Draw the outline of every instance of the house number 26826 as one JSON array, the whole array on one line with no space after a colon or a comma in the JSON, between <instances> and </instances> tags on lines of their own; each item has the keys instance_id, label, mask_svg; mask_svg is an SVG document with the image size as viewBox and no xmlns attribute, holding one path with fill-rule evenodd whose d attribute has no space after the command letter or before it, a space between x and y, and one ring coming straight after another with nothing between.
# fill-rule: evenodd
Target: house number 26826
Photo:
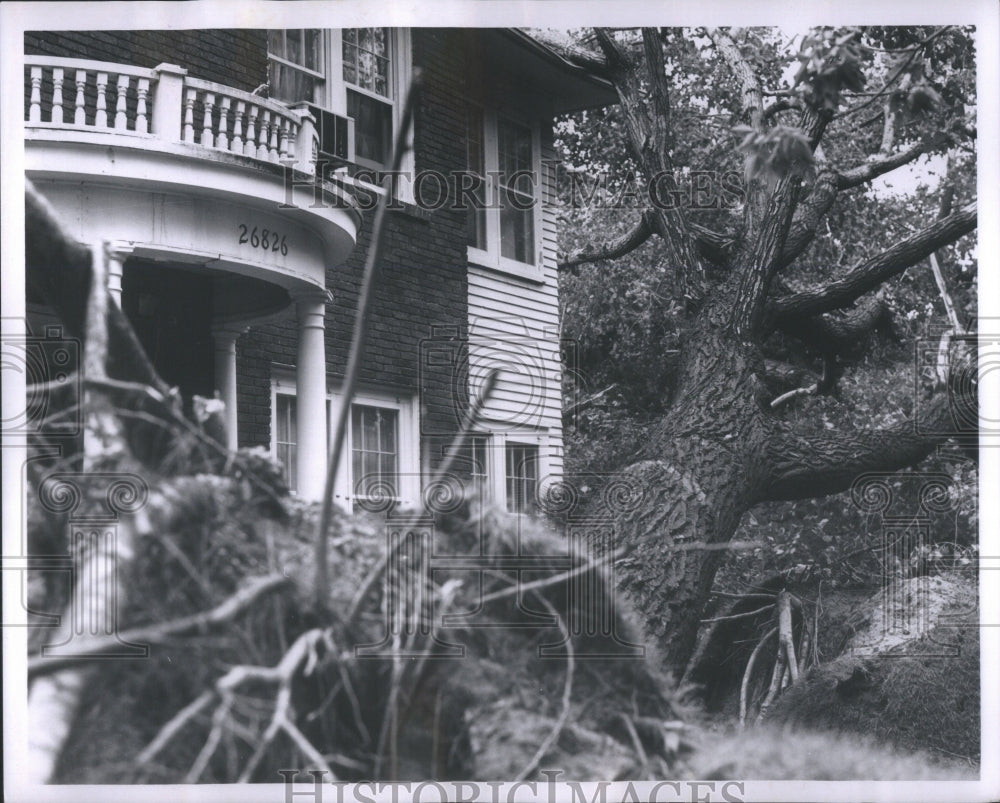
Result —
<instances>
[{"instance_id":1,"label":"house number 26826","mask_svg":"<svg viewBox=\"0 0 1000 803\"><path fill-rule=\"evenodd\" d=\"M288 255L288 247L285 234L266 228L255 227L251 228L242 223L237 225L240 231L239 244L249 243L252 247L271 252L279 252L283 256Z\"/></svg>"}]
</instances>

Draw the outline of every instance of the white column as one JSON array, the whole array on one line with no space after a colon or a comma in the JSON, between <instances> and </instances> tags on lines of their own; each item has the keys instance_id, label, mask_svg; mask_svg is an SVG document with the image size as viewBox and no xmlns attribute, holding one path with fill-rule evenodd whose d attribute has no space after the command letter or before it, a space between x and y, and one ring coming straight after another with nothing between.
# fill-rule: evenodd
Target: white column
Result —
<instances>
[{"instance_id":1,"label":"white column","mask_svg":"<svg viewBox=\"0 0 1000 803\"><path fill-rule=\"evenodd\" d=\"M237 402L236 364L236 340L245 329L219 327L213 328L215 383L219 397L225 406L225 418L226 446L231 450L238 449Z\"/></svg>"},{"instance_id":2,"label":"white column","mask_svg":"<svg viewBox=\"0 0 1000 803\"><path fill-rule=\"evenodd\" d=\"M325 483L327 456L326 377L326 363L324 334L325 292L315 291L295 295L298 323L298 349L296 378L297 392L297 489L299 496L308 501L317 501L321 499Z\"/></svg>"},{"instance_id":3,"label":"white column","mask_svg":"<svg viewBox=\"0 0 1000 803\"><path fill-rule=\"evenodd\" d=\"M107 285L109 293L120 309L122 305L123 264L132 253L132 246L115 243L109 243L107 250Z\"/></svg>"}]
</instances>

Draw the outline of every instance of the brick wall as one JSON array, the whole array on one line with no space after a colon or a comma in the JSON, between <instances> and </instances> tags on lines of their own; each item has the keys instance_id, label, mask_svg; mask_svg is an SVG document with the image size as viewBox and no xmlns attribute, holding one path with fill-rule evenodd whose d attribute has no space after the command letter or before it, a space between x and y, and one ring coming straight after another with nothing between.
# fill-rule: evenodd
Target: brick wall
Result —
<instances>
[{"instance_id":1,"label":"brick wall","mask_svg":"<svg viewBox=\"0 0 1000 803\"><path fill-rule=\"evenodd\" d=\"M128 64L151 68L161 63L172 63L187 69L191 76L251 91L267 80L266 30L161 30L157 31L75 31L25 32L25 55L45 55L80 58Z\"/></svg>"},{"instance_id":2,"label":"brick wall","mask_svg":"<svg viewBox=\"0 0 1000 803\"><path fill-rule=\"evenodd\" d=\"M359 380L366 385L420 395L424 461L436 465L468 402L467 382L462 368L467 354L463 341L467 319L467 281L464 213L444 209L424 214L400 211L388 214L380 282L376 288L366 356ZM434 169L445 172L465 166L463 109L457 99L463 77L461 31L415 30L413 34L414 64L424 69L425 84L415 121L414 144L417 169ZM289 321L253 329L238 341L240 444L268 446L270 442L270 362L295 363L295 316ZM328 267L326 283L334 298L327 306L326 343L329 376L334 384L344 374L351 340L351 329L364 262L370 246L374 213L368 212L355 249L345 265ZM441 348L433 347L435 364L421 364L422 342L436 333L443 338ZM441 356L451 350L459 366L442 364Z\"/></svg>"}]
</instances>

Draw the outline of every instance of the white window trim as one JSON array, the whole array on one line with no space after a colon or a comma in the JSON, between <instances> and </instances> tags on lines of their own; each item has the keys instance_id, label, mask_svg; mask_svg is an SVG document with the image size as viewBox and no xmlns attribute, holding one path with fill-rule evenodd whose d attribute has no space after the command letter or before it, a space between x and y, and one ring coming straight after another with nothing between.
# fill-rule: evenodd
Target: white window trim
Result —
<instances>
[{"instance_id":1,"label":"white window trim","mask_svg":"<svg viewBox=\"0 0 1000 803\"><path fill-rule=\"evenodd\" d=\"M544 281L543 268L542 230L543 220L541 200L544 194L541 154L541 134L539 124L522 118L505 110L501 112L487 107L481 107L484 121L483 144L486 178L486 190L487 206L485 217L487 250L483 250L471 245L467 246L467 258L469 263L538 282ZM532 142L532 170L536 179L534 189L534 202L532 207L534 264L524 263L501 255L500 230L500 211L495 202L499 197L499 188L495 180L499 169L498 117L504 117L531 130Z\"/></svg>"},{"instance_id":2,"label":"white window trim","mask_svg":"<svg viewBox=\"0 0 1000 803\"><path fill-rule=\"evenodd\" d=\"M393 137L398 129L404 100L403 94L408 86L412 75L412 44L409 28L389 27L391 76L390 98L384 97L347 82L343 79L343 59L341 29L322 29L321 43L324 74L319 74L276 56L269 57L321 79L319 97L312 98L312 102L338 115L347 116L347 87L392 105L392 123ZM408 148L403 155L400 169L405 178L396 181L396 198L403 203L414 204L413 178L415 166L413 148L413 131L411 126L408 141ZM385 191L384 187L365 181L357 181L345 175L337 179L345 184L360 186L367 190L382 195ZM367 165L358 165L365 169L369 169ZM405 176L410 176L412 180L406 180ZM389 164L382 169L389 169Z\"/></svg>"},{"instance_id":3,"label":"white window trim","mask_svg":"<svg viewBox=\"0 0 1000 803\"><path fill-rule=\"evenodd\" d=\"M327 108L343 116L347 115L347 88L392 105L392 136L398 130L405 98L404 94L412 75L412 44L409 28L390 27L390 94L388 98L343 80L343 55L341 29L328 29L324 31L324 46L326 50L328 75L333 77L325 81L326 95L324 99ZM413 176L414 166L413 141L413 131L411 126L407 149L403 156L400 170L406 176ZM396 198L406 203L413 203L413 180L396 180ZM370 182L356 181L345 176L344 183L355 183L382 195L386 189ZM366 164L358 163L360 168L378 170ZM389 169L391 164L381 169Z\"/></svg>"},{"instance_id":4,"label":"white window trim","mask_svg":"<svg viewBox=\"0 0 1000 803\"><path fill-rule=\"evenodd\" d=\"M506 464L506 448L508 444L531 446L536 447L538 452L536 496L541 499L551 472L551 458L549 452L549 436L547 431L531 430L495 431L481 430L472 434L487 439L487 479L486 484L490 501L507 511Z\"/></svg>"},{"instance_id":5,"label":"white window trim","mask_svg":"<svg viewBox=\"0 0 1000 803\"><path fill-rule=\"evenodd\" d=\"M367 391L355 393L351 405L371 406L392 409L397 412L398 420L397 434L398 438L398 504L404 508L416 508L420 503L421 484L419 438L416 417L416 406L412 398L391 393ZM350 512L357 498L354 493L357 478L352 476L352 458L353 434L350 418L337 472L337 479L334 489L334 502ZM332 401L330 421L332 426L337 419L343 398L337 391L328 394Z\"/></svg>"},{"instance_id":6,"label":"white window trim","mask_svg":"<svg viewBox=\"0 0 1000 803\"><path fill-rule=\"evenodd\" d=\"M398 444L399 504L405 508L416 508L420 502L421 486L419 434L417 423L417 404L414 398L390 392L368 390L355 393L352 404L388 408L398 412ZM334 492L334 502L350 513L356 498L353 493L355 480L352 475L352 434L349 418L348 427L338 469ZM298 396L294 369L272 366L270 417L270 453L277 459L276 398L278 394ZM333 428L338 416L342 395L335 389L328 389L328 437L332 438Z\"/></svg>"},{"instance_id":7,"label":"white window trim","mask_svg":"<svg viewBox=\"0 0 1000 803\"><path fill-rule=\"evenodd\" d=\"M292 61L282 56L275 54L270 51L270 42L269 40L266 52L268 59L276 61L316 78L326 81L326 76L322 73ZM328 44L326 35L321 35L320 40L320 47L324 52L320 52L320 62L325 64L327 57L326 49ZM303 31L308 29L297 29L291 28L282 30L298 30Z\"/></svg>"}]
</instances>

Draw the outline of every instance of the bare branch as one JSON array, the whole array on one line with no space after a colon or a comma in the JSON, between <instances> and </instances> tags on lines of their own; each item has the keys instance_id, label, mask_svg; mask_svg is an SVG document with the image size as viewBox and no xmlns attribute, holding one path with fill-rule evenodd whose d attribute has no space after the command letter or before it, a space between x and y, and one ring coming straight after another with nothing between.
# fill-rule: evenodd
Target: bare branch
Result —
<instances>
[{"instance_id":1,"label":"bare branch","mask_svg":"<svg viewBox=\"0 0 1000 803\"><path fill-rule=\"evenodd\" d=\"M542 594L534 594L538 600L556 620L563 638L566 652L566 671L560 713L550 732L539 746L529 762L517 776L516 782L523 781L533 776L539 765L558 739L570 715L575 662L574 651L571 637L563 618L552 604Z\"/></svg>"},{"instance_id":2,"label":"bare branch","mask_svg":"<svg viewBox=\"0 0 1000 803\"><path fill-rule=\"evenodd\" d=\"M900 167L909 163L947 141L946 135L941 134L928 141L919 143L903 151L881 159L871 161L840 173L837 177L837 190L843 190L859 186Z\"/></svg>"},{"instance_id":3,"label":"bare branch","mask_svg":"<svg viewBox=\"0 0 1000 803\"><path fill-rule=\"evenodd\" d=\"M812 241L819 224L832 206L837 196L838 175L832 171L827 170L818 175L809 194L800 202L782 252L776 263L776 269L780 270L787 266L803 253Z\"/></svg>"},{"instance_id":4,"label":"bare branch","mask_svg":"<svg viewBox=\"0 0 1000 803\"><path fill-rule=\"evenodd\" d=\"M890 102L886 101L883 112L883 132L879 152L887 154L891 152L895 140L896 132L896 121L897 115Z\"/></svg>"},{"instance_id":5,"label":"bare branch","mask_svg":"<svg viewBox=\"0 0 1000 803\"><path fill-rule=\"evenodd\" d=\"M607 242L602 246L598 247L590 246L580 249L566 256L564 260L558 263L558 270L562 271L567 270L574 274L578 273L578 267L583 264L599 261L617 259L631 252L647 241L653 232L651 222L651 213L644 212L635 226L624 234Z\"/></svg>"},{"instance_id":6,"label":"bare branch","mask_svg":"<svg viewBox=\"0 0 1000 803\"><path fill-rule=\"evenodd\" d=\"M889 309L883 297L880 294L865 301L849 311L839 312L803 319L785 320L780 323L779 328L787 334L798 339L828 356L855 352L868 335L878 327L890 322Z\"/></svg>"},{"instance_id":7,"label":"bare branch","mask_svg":"<svg viewBox=\"0 0 1000 803\"><path fill-rule=\"evenodd\" d=\"M343 384L341 401L329 448L329 460L315 545L315 573L314 606L317 612L325 611L329 598L329 570L327 558L327 535L332 517L333 492L351 410L351 405L364 354L371 316L369 312L384 247L383 227L386 219L389 193L385 193L379 200L372 231L372 244L369 248L360 287L351 340L351 345ZM408 149L407 142L413 119L417 96L421 82L419 71L414 71L406 95L393 146L390 175L398 173L405 153Z\"/></svg>"},{"instance_id":8,"label":"bare branch","mask_svg":"<svg viewBox=\"0 0 1000 803\"><path fill-rule=\"evenodd\" d=\"M820 378L818 374L811 370L772 360L765 360L765 366L764 381L770 389L776 392L782 392L806 384L819 382Z\"/></svg>"},{"instance_id":9,"label":"bare branch","mask_svg":"<svg viewBox=\"0 0 1000 803\"><path fill-rule=\"evenodd\" d=\"M617 43L605 28L594 28L594 36L605 56L604 69L608 71L610 78L616 72L628 66L630 62L628 55Z\"/></svg>"},{"instance_id":10,"label":"bare branch","mask_svg":"<svg viewBox=\"0 0 1000 803\"><path fill-rule=\"evenodd\" d=\"M770 311L775 322L783 324L792 320L800 321L818 314L846 307L862 295L878 287L886 281L927 257L938 249L975 230L977 220L976 203L972 202L943 220L937 221L911 237L896 244L880 254L856 266L850 273L822 288L799 293L772 301Z\"/></svg>"},{"instance_id":11,"label":"bare branch","mask_svg":"<svg viewBox=\"0 0 1000 803\"><path fill-rule=\"evenodd\" d=\"M579 48L572 48L562 47L558 50L567 60L576 65L582 67L595 76L607 78L610 77L610 73L607 61L595 54L587 52Z\"/></svg>"},{"instance_id":12,"label":"bare branch","mask_svg":"<svg viewBox=\"0 0 1000 803\"><path fill-rule=\"evenodd\" d=\"M677 189L670 155L672 131L669 115L668 84L665 74L662 47L656 29L643 31L643 42L647 58L642 64L636 63L614 40L607 30L595 29L595 35L607 59L611 77L618 95L631 151L647 180L654 181L657 191L666 197ZM678 297L699 294L691 290L699 288L704 279L701 261L684 210L677 205L657 204L655 209L649 211L648 225L664 240L665 262L677 269L676 293ZM654 103L649 103L650 92Z\"/></svg>"},{"instance_id":13,"label":"bare branch","mask_svg":"<svg viewBox=\"0 0 1000 803\"><path fill-rule=\"evenodd\" d=\"M758 656L770 638L771 638L778 632L776 627L770 630L761 638L751 654L742 678L740 696L740 707L739 720L741 728L745 727L748 703L747 694L751 678Z\"/></svg>"},{"instance_id":14,"label":"bare branch","mask_svg":"<svg viewBox=\"0 0 1000 803\"><path fill-rule=\"evenodd\" d=\"M29 678L39 677L92 659L112 652L123 642L135 644L152 644L161 643L167 639L201 631L231 621L263 596L290 584L290 579L281 575L271 575L246 582L245 586L214 609L160 624L135 627L107 637L79 639L74 641L74 653L65 655L37 655L29 658L28 665Z\"/></svg>"},{"instance_id":15,"label":"bare branch","mask_svg":"<svg viewBox=\"0 0 1000 803\"><path fill-rule=\"evenodd\" d=\"M689 223L689 228L695 237L697 250L705 260L717 266L728 266L731 262L733 253L736 247L736 239L729 235L717 232L695 223Z\"/></svg>"},{"instance_id":16,"label":"bare branch","mask_svg":"<svg viewBox=\"0 0 1000 803\"><path fill-rule=\"evenodd\" d=\"M738 82L741 86L743 108L748 113L751 127L756 131L762 131L764 115L762 86L758 78L742 53L730 30L719 28L714 28L707 31L708 35Z\"/></svg>"},{"instance_id":17,"label":"bare branch","mask_svg":"<svg viewBox=\"0 0 1000 803\"><path fill-rule=\"evenodd\" d=\"M780 395L771 401L770 406L772 409L776 409L788 401L801 396L812 395L816 393L819 386L817 382L809 386L796 388Z\"/></svg>"}]
</instances>

